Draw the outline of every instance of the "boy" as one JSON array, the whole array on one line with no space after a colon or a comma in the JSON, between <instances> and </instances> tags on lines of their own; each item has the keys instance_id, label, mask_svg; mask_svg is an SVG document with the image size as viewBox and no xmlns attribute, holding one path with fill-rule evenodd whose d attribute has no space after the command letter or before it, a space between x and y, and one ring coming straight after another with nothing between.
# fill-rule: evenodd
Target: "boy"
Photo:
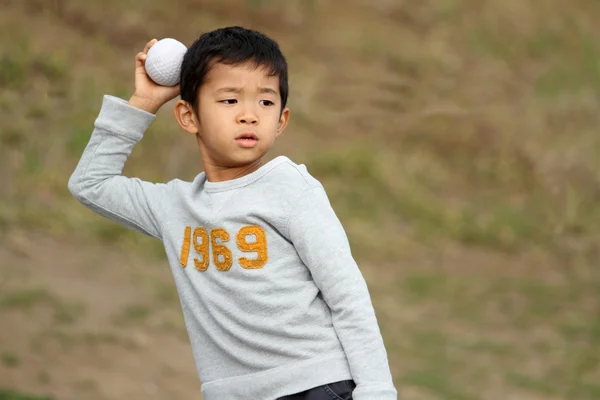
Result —
<instances>
[{"instance_id":1,"label":"boy","mask_svg":"<svg viewBox=\"0 0 600 400\"><path fill-rule=\"evenodd\" d=\"M162 87L151 82L143 65L153 40L136 57L135 90L128 102L105 95L90 141L69 181L70 192L84 205L106 217L163 242L175 280L205 400L317 400L328 399L391 400L396 397L386 353L365 281L352 256L345 232L330 205L323 187L306 169L283 155L263 164L262 159L289 121L287 63L276 42L262 34L235 26L204 33L187 51L182 64L180 87ZM181 94L173 110L181 129L195 136L201 153L204 170L191 183L175 179L162 185L122 176L123 164L163 104Z\"/></svg>"}]
</instances>

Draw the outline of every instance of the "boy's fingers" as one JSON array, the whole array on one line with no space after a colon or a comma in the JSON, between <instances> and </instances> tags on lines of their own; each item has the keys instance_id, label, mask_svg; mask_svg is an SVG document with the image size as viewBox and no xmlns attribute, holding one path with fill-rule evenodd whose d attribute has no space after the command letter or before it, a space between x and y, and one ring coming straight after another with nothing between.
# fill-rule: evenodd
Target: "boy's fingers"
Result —
<instances>
[{"instance_id":1,"label":"boy's fingers","mask_svg":"<svg viewBox=\"0 0 600 400\"><path fill-rule=\"evenodd\" d=\"M147 56L142 52L141 52L137 54L135 58L135 64L136 68L144 65L143 64L143 63Z\"/></svg>"},{"instance_id":2,"label":"boy's fingers","mask_svg":"<svg viewBox=\"0 0 600 400\"><path fill-rule=\"evenodd\" d=\"M147 53L151 46L155 44L158 41L155 39L153 39L147 43L143 51L143 53Z\"/></svg>"}]
</instances>

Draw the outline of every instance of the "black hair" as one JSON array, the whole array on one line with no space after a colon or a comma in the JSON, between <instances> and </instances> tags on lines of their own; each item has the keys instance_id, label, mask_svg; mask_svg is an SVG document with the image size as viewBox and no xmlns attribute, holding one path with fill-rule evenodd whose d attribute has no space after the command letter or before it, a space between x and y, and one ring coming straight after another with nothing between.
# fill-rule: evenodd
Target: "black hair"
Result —
<instances>
[{"instance_id":1,"label":"black hair","mask_svg":"<svg viewBox=\"0 0 600 400\"><path fill-rule=\"evenodd\" d=\"M282 104L281 111L286 106L288 95L288 73L287 62L277 43L262 33L237 26L231 26L204 33L188 48L182 63L180 79L180 95L182 100L186 101L192 105L194 112L197 112L198 92L212 66L216 63L221 63L231 65L238 65L250 61L258 67L265 67L270 75L279 77L279 88Z\"/></svg>"}]
</instances>

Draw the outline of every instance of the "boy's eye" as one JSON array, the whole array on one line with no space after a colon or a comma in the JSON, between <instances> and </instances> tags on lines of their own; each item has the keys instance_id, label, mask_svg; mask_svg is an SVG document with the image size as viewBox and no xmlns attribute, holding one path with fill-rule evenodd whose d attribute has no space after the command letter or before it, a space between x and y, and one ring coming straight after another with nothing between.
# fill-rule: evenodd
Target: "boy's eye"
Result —
<instances>
[{"instance_id":1,"label":"boy's eye","mask_svg":"<svg viewBox=\"0 0 600 400\"><path fill-rule=\"evenodd\" d=\"M261 100L261 105L267 106L271 106L275 104L272 101L268 100Z\"/></svg>"},{"instance_id":2,"label":"boy's eye","mask_svg":"<svg viewBox=\"0 0 600 400\"><path fill-rule=\"evenodd\" d=\"M238 101L235 99L228 99L220 101L221 103L228 104L234 104Z\"/></svg>"}]
</instances>

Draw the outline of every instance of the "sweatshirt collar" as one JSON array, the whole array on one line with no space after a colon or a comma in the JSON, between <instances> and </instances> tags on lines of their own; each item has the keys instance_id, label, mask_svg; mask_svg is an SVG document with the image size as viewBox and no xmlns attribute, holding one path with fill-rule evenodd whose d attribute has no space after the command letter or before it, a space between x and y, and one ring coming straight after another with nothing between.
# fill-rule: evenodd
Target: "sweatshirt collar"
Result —
<instances>
[{"instance_id":1,"label":"sweatshirt collar","mask_svg":"<svg viewBox=\"0 0 600 400\"><path fill-rule=\"evenodd\" d=\"M259 179L274 168L283 163L291 161L285 156L279 156L264 164L256 170L248 174L241 177L219 182L211 182L207 180L205 172L201 173L203 174L202 181L203 179L204 189L208 192L219 192L231 190L246 186Z\"/></svg>"}]
</instances>

